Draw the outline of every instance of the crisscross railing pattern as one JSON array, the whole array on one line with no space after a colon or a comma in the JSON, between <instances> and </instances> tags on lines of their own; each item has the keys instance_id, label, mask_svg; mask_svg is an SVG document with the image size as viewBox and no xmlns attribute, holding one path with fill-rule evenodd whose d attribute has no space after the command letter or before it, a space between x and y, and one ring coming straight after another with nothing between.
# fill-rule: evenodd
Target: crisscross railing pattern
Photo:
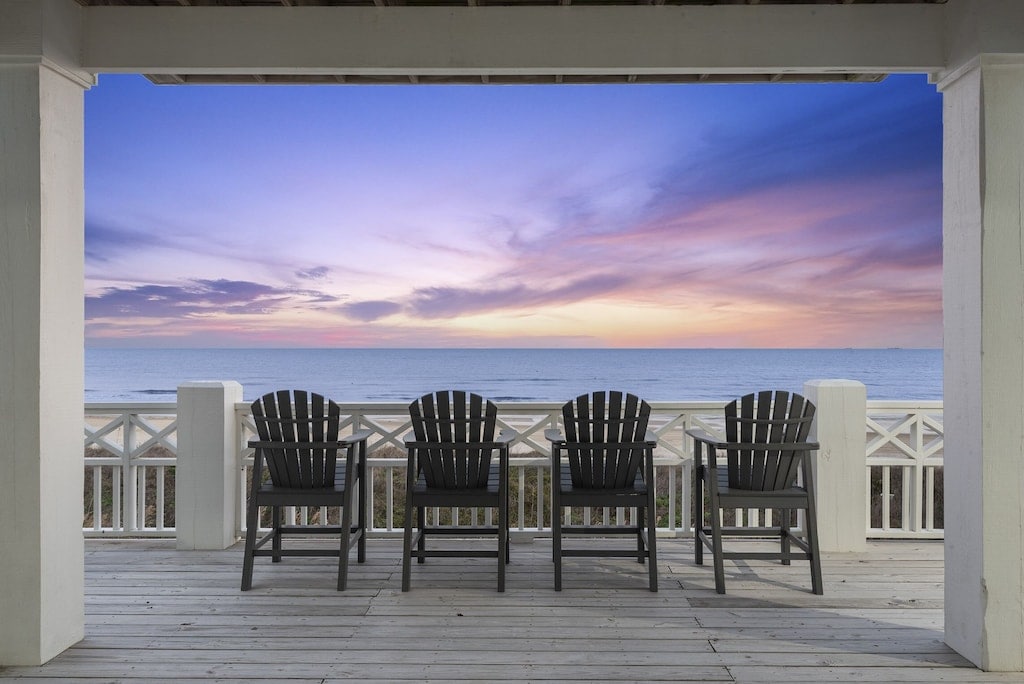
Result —
<instances>
[{"instance_id":1,"label":"crisscross railing pattern","mask_svg":"<svg viewBox=\"0 0 1024 684\"><path fill-rule=\"evenodd\" d=\"M944 437L942 419L942 402L919 402L910 406L905 402L869 402L867 421L867 481L869 496L867 515L868 537L910 537L941 538L943 533L942 506L943 481L942 477Z\"/></svg>"},{"instance_id":2,"label":"crisscross railing pattern","mask_svg":"<svg viewBox=\"0 0 1024 684\"><path fill-rule=\"evenodd\" d=\"M87 535L173 536L173 500L166 495L176 461L177 412L175 403L143 404L93 404L86 407L84 431L84 445L87 489L91 481L91 496L86 497L84 529Z\"/></svg>"},{"instance_id":3,"label":"crisscross railing pattern","mask_svg":"<svg viewBox=\"0 0 1024 684\"><path fill-rule=\"evenodd\" d=\"M86 478L84 532L91 536L174 536L173 489L177 447L177 419L175 403L92 403L85 406L84 442ZM865 513L867 534L871 537L942 537L943 402L868 401L866 469L870 495ZM693 445L683 438L685 429L692 427L722 435L722 402L653 402L649 428L659 437L655 458L661 534L689 534L691 530L690 488ZM546 478L549 467L548 446L542 435L546 428L561 428L561 403L498 403L498 429L513 428L519 433L512 450L511 473L513 530L519 534L534 534L549 529L547 498ZM342 434L361 428L371 429L368 466L371 488L366 504L373 513L372 535L401 534L401 523L394 515L402 507L394 492L404 481L405 455L402 437L411 430L406 403L356 404L340 404ZM236 503L239 533L244 522L245 486L252 463L252 451L241 447L236 458L241 492ZM256 433L247 402L236 405L235 443L245 445ZM624 516L622 510L599 515Z\"/></svg>"}]
</instances>

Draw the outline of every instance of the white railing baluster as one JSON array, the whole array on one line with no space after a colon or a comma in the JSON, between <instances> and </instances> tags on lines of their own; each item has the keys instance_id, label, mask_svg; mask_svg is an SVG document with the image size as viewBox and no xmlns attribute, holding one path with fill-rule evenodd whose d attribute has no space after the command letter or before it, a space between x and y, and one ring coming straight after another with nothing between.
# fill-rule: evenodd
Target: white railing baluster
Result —
<instances>
[{"instance_id":1,"label":"white railing baluster","mask_svg":"<svg viewBox=\"0 0 1024 684\"><path fill-rule=\"evenodd\" d=\"M544 493L547 488L543 486L544 480L545 468L538 466L536 469L536 474L538 485L536 488L536 513L537 517L536 521L536 529L539 531L544 529L544 519L545 503Z\"/></svg>"},{"instance_id":2,"label":"white railing baluster","mask_svg":"<svg viewBox=\"0 0 1024 684\"><path fill-rule=\"evenodd\" d=\"M92 466L93 476L93 518L94 520L93 529L98 532L102 529L102 516L103 516L101 495L102 491L102 466Z\"/></svg>"},{"instance_id":3,"label":"white railing baluster","mask_svg":"<svg viewBox=\"0 0 1024 684\"><path fill-rule=\"evenodd\" d=\"M124 501L124 512L123 527L125 532L134 531L138 528L137 487L138 470L133 459L135 442L132 414L126 412L122 416L122 466Z\"/></svg>"},{"instance_id":4,"label":"white railing baluster","mask_svg":"<svg viewBox=\"0 0 1024 684\"><path fill-rule=\"evenodd\" d=\"M111 523L112 531L124 531L122 527L121 504L121 482L122 468L116 467L112 469L112 500Z\"/></svg>"},{"instance_id":5,"label":"white railing baluster","mask_svg":"<svg viewBox=\"0 0 1024 684\"><path fill-rule=\"evenodd\" d=\"M517 499L518 525L518 530L526 530L525 520L526 514L526 467L517 467L518 475L518 495Z\"/></svg>"},{"instance_id":6,"label":"white railing baluster","mask_svg":"<svg viewBox=\"0 0 1024 684\"><path fill-rule=\"evenodd\" d=\"M890 466L884 465L882 468L882 519L881 523L883 532L889 530L891 523L891 505L890 482Z\"/></svg>"},{"instance_id":7,"label":"white railing baluster","mask_svg":"<svg viewBox=\"0 0 1024 684\"><path fill-rule=\"evenodd\" d=\"M387 479L386 496L386 528L389 532L394 529L394 510L395 506L394 497L394 468L389 466L385 470Z\"/></svg>"},{"instance_id":8,"label":"white railing baluster","mask_svg":"<svg viewBox=\"0 0 1024 684\"><path fill-rule=\"evenodd\" d=\"M136 476L132 481L132 486L134 486L136 491L136 503L134 509L134 521L127 527L134 531L140 531L145 529L146 525L145 510L146 494L147 466L136 466Z\"/></svg>"},{"instance_id":9,"label":"white railing baluster","mask_svg":"<svg viewBox=\"0 0 1024 684\"><path fill-rule=\"evenodd\" d=\"M935 467L926 467L925 472L926 481L925 488L925 526L926 530L930 531L934 530L935 487Z\"/></svg>"},{"instance_id":10,"label":"white railing baluster","mask_svg":"<svg viewBox=\"0 0 1024 684\"><path fill-rule=\"evenodd\" d=\"M163 531L165 527L164 519L165 501L165 480L166 466L158 466L156 480L156 502L155 525L157 531Z\"/></svg>"},{"instance_id":11,"label":"white railing baluster","mask_svg":"<svg viewBox=\"0 0 1024 684\"><path fill-rule=\"evenodd\" d=\"M869 460L865 473L866 477L866 484L865 491L868 492L868 501L866 502L865 513L865 529L869 531L872 530L872 511L873 507L872 486L872 478L873 468Z\"/></svg>"}]
</instances>

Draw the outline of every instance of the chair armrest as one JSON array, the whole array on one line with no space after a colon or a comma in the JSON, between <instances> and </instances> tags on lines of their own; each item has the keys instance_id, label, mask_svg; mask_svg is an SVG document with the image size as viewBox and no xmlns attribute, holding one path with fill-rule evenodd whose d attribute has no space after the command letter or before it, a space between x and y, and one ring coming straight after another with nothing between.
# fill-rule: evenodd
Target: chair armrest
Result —
<instances>
[{"instance_id":1,"label":"chair armrest","mask_svg":"<svg viewBox=\"0 0 1024 684\"><path fill-rule=\"evenodd\" d=\"M547 440L551 442L564 442L565 440L564 436L561 430L551 428L544 430L544 435Z\"/></svg>"},{"instance_id":2,"label":"chair armrest","mask_svg":"<svg viewBox=\"0 0 1024 684\"><path fill-rule=\"evenodd\" d=\"M342 449L348 445L344 440L338 441L309 441L295 442L250 440L248 443L248 448L262 449Z\"/></svg>"},{"instance_id":3,"label":"chair armrest","mask_svg":"<svg viewBox=\"0 0 1024 684\"><path fill-rule=\"evenodd\" d=\"M355 432L351 435L342 439L342 443L349 444L353 444L358 442L367 440L373 433L373 431L369 429L362 429Z\"/></svg>"},{"instance_id":4,"label":"chair armrest","mask_svg":"<svg viewBox=\"0 0 1024 684\"><path fill-rule=\"evenodd\" d=\"M645 436L645 441L649 443L654 446L657 446L658 439L655 433L651 430L647 430Z\"/></svg>"},{"instance_id":5,"label":"chair armrest","mask_svg":"<svg viewBox=\"0 0 1024 684\"><path fill-rule=\"evenodd\" d=\"M686 434L714 449L731 450L757 450L780 451L814 451L819 449L820 445L815 442L776 443L772 442L759 443L749 442L725 442L702 430L691 428L686 430Z\"/></svg>"},{"instance_id":6,"label":"chair armrest","mask_svg":"<svg viewBox=\"0 0 1024 684\"><path fill-rule=\"evenodd\" d=\"M728 443L720 440L704 430L697 428L691 428L686 430L686 434L694 439L717 449L726 447Z\"/></svg>"},{"instance_id":7,"label":"chair armrest","mask_svg":"<svg viewBox=\"0 0 1024 684\"><path fill-rule=\"evenodd\" d=\"M459 451L483 450L499 450L506 451L511 442L518 436L518 432L514 430L504 430L494 441L474 442L456 442L422 441L416 439L414 434L410 433L403 438L406 449L435 449Z\"/></svg>"}]
</instances>

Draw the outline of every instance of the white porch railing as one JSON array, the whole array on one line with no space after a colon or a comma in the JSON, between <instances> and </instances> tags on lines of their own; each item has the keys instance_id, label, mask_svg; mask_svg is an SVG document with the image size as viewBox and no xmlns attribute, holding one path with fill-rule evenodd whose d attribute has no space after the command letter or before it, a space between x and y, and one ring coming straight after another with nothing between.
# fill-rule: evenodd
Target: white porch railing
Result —
<instances>
[{"instance_id":1,"label":"white porch railing","mask_svg":"<svg viewBox=\"0 0 1024 684\"><path fill-rule=\"evenodd\" d=\"M867 536L875 538L943 538L942 510L944 445L943 422L943 404L939 401L914 403L877 401L868 403L867 477L869 497L867 513Z\"/></svg>"},{"instance_id":2,"label":"white porch railing","mask_svg":"<svg viewBox=\"0 0 1024 684\"><path fill-rule=\"evenodd\" d=\"M177 407L175 403L117 404L87 404L85 408L85 495L84 532L90 536L174 536L173 496L167 497L168 481L172 481L177 452Z\"/></svg>"},{"instance_id":3,"label":"white porch railing","mask_svg":"<svg viewBox=\"0 0 1024 684\"><path fill-rule=\"evenodd\" d=\"M84 533L89 536L175 536L173 484L177 437L176 403L85 405L85 462L86 472ZM866 468L869 495L865 510L867 537L929 538L942 537L942 402L868 402ZM717 433L720 402L656 402L652 404L652 428L660 440L656 455L656 490L661 533L670 536L692 534L691 506L692 444L683 438L685 429L698 426ZM345 430L370 428L368 511L372 511L370 533L377 537L400 534L400 522L394 514L404 503L396 488L404 487L405 459L401 439L410 428L406 404L342 404ZM499 421L520 433L512 451L513 529L519 535L541 534L550 528L546 486L540 486L548 469L548 446L542 436L544 428L560 426L559 403L499 403ZM236 444L244 445L237 454L238 494L235 504L237 533L244 533L246 483L252 464L252 452L244 446L254 431L247 403L235 405ZM746 511L748 523L757 524L758 511ZM623 522L627 512L602 513ZM307 520L311 512L299 510L293 514Z\"/></svg>"}]
</instances>

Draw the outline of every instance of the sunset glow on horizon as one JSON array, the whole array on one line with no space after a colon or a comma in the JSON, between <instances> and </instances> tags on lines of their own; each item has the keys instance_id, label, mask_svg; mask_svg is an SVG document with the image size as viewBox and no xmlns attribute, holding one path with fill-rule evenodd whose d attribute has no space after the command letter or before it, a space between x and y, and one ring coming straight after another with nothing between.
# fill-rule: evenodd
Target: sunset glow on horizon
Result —
<instances>
[{"instance_id":1,"label":"sunset glow on horizon","mask_svg":"<svg viewBox=\"0 0 1024 684\"><path fill-rule=\"evenodd\" d=\"M941 100L924 76L893 76L878 84L793 85L157 87L140 77L104 75L86 97L86 345L100 347L941 347Z\"/></svg>"}]
</instances>

